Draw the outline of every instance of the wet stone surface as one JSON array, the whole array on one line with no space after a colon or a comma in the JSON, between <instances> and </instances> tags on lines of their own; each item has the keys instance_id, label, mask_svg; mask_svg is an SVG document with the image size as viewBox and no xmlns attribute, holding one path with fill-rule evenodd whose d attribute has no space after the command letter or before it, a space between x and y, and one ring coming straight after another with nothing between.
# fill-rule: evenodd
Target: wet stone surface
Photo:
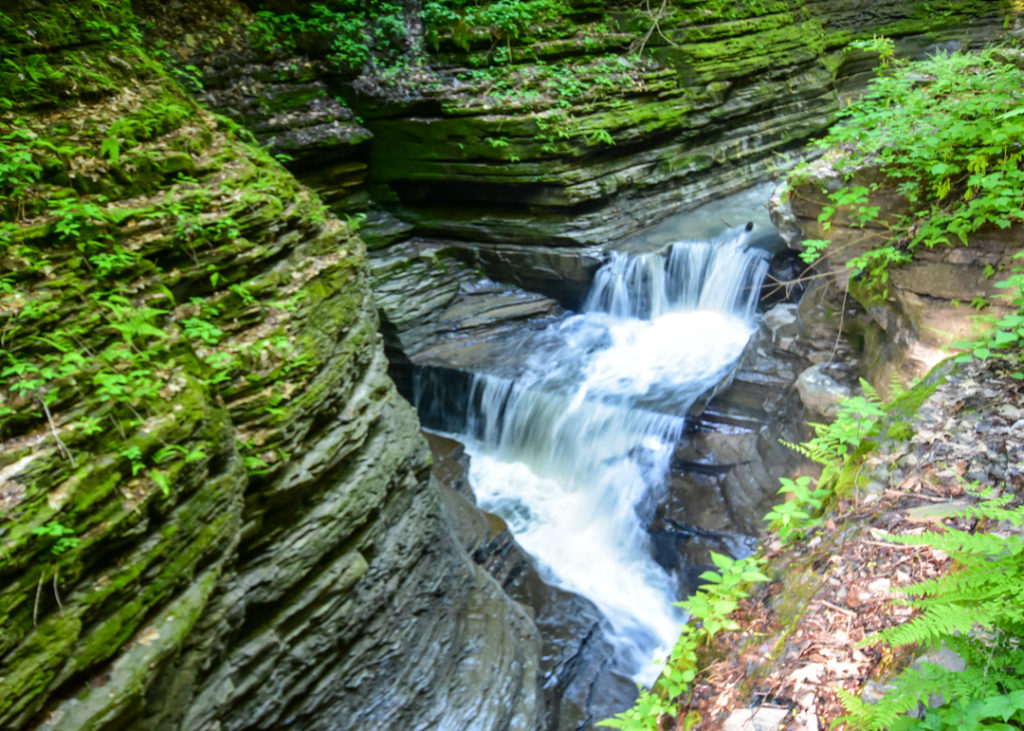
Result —
<instances>
[{"instance_id":1,"label":"wet stone surface","mask_svg":"<svg viewBox=\"0 0 1024 731\"><path fill-rule=\"evenodd\" d=\"M459 442L425 431L434 458L432 472L442 486L443 497L465 549L501 586L506 593L529 610L541 635L540 662L548 731L566 731L588 727L595 721L611 716L632 704L636 692L634 681L613 670L614 648L605 635L605 622L595 606L585 598L557 588L545 582L535 569L533 563L516 542L503 519L478 509L467 476L469 458Z\"/></svg>"}]
</instances>

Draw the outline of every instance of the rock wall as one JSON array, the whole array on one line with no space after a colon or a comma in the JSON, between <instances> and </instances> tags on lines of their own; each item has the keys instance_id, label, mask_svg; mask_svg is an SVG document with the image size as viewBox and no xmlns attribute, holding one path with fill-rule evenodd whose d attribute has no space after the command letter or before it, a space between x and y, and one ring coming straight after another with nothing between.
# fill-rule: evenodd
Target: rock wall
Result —
<instances>
[{"instance_id":1,"label":"rock wall","mask_svg":"<svg viewBox=\"0 0 1024 731\"><path fill-rule=\"evenodd\" d=\"M814 283L800 304L805 336L821 340L842 331L859 345L861 374L885 393L893 380L906 386L949 355L951 347L976 335L985 327L972 303L984 302L985 314L998 319L1009 311L994 273L1012 270L1012 257L1021 244L1019 225L1003 229L991 224L970 235L969 246L915 247L910 263L892 269L884 298L851 280L845 263L869 250L889 234L884 222L893 222L910 211L906 200L879 170L864 166L853 178L854 183L874 187L868 204L879 206L885 215L865 227L852 227L848 210L840 207L828 232L818 218L825 206L830 204L827 193L842 186L842 177L835 171L836 159L834 154L815 162L784 197L773 200L775 218L792 230L790 245L800 249L803 238L832 241L816 270L829 276Z\"/></svg>"},{"instance_id":2,"label":"rock wall","mask_svg":"<svg viewBox=\"0 0 1024 731\"><path fill-rule=\"evenodd\" d=\"M394 374L411 394L410 362L420 356L424 333L446 338L435 316L456 278L466 284L482 270L493 279L544 294L573 309L580 304L605 247L621 237L682 208L693 207L786 169L803 151L805 141L829 127L843 97L863 88L877 57L848 44L884 33L894 38L900 53L916 56L944 46L982 44L1004 30L1001 2L872 3L853 6L828 0L790 0L758 4L669 4L653 15L630 3L572 3L573 11L498 48L485 29L475 29L463 40L441 34L435 45L425 42L418 3L404 3L405 34L403 55L355 70L340 67L308 33L276 44L264 40L258 3L187 1L169 8L136 2L146 16L145 31L187 75L203 102L242 123L275 152L290 156L286 164L340 214L364 217L361 233L375 253L373 283L385 322ZM277 13L309 13L310 2L268 4ZM519 322L530 307L511 310L510 320ZM627 55L642 42L644 54Z\"/></svg>"},{"instance_id":3,"label":"rock wall","mask_svg":"<svg viewBox=\"0 0 1024 731\"><path fill-rule=\"evenodd\" d=\"M0 726L7 728L384 728L538 728L544 713L537 672L538 637L532 619L465 553L429 472L429 456L414 414L389 381L359 237L232 122L198 106L166 72L159 47L146 49L128 3L101 0L5 4L0 33L6 64L0 76L3 175L0 179L0 331L3 341L0 423L0 618Z\"/></svg>"},{"instance_id":4,"label":"rock wall","mask_svg":"<svg viewBox=\"0 0 1024 731\"><path fill-rule=\"evenodd\" d=\"M497 65L489 41L440 45L422 69L395 79L340 74L321 47L259 41L252 7L230 0L164 4L140 0L12 0L0 15L0 344L0 441L0 618L0 727L117 728L138 725L166 728L541 728L546 718L537 658L543 651L533 618L464 552L478 543L453 500L441 498L414 415L389 380L356 222L334 214L366 212L366 238L381 250L416 231L478 241L549 245L538 259L514 246L461 259L555 289L569 267L578 290L597 258L556 246L597 244L765 175L831 120L844 72L837 41L890 29L926 44L999 28L997 2L959 3L926 37L916 33L920 10L885 3L863 20L807 0L763 4L762 12L679 4L657 19L628 6L584 4L536 41L508 47L512 63ZM503 318L553 311L550 300L495 298L470 318L471 328L500 328ZM378 262L381 281L400 280L402 251L391 249ZM622 53L645 34L652 53L638 61ZM311 3L282 1L273 6L302 12ZM305 186L254 141L282 157ZM459 290L445 309L473 297Z\"/></svg>"},{"instance_id":5,"label":"rock wall","mask_svg":"<svg viewBox=\"0 0 1024 731\"><path fill-rule=\"evenodd\" d=\"M369 198L417 227L417 233L475 242L558 245L603 245L681 208L693 207L786 169L809 138L825 131L838 109L840 96L862 88L875 58L846 44L878 34L892 35L903 53L918 55L942 45L979 43L997 36L1003 25L1002 2L875 2L857 5L829 0L779 0L763 3L668 3L659 11L643 10L640 3L574 1L571 12L500 44L484 29L468 29L467 39L440 33L435 45L424 41L418 3L404 3L407 49L399 59L365 66L358 74L331 61L325 49L301 37L291 44L262 44L253 32L256 4L216 0L206 3L184 2L152 12L153 29L179 64L193 68L205 102L244 124L276 150L294 157L289 167L341 211L367 210ZM282 12L308 12L309 2L270 4ZM643 55L627 55L642 44Z\"/></svg>"}]
</instances>

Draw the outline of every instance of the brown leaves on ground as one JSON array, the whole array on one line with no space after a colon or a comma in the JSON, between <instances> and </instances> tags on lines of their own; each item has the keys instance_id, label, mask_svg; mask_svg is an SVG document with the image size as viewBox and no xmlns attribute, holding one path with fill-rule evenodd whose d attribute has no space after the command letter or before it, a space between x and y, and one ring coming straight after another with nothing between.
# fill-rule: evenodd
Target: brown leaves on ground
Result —
<instances>
[{"instance_id":1,"label":"brown leaves on ground","mask_svg":"<svg viewBox=\"0 0 1024 731\"><path fill-rule=\"evenodd\" d=\"M769 534L764 553L780 579L757 588L734 615L743 630L718 636L709 653L715 660L699 676L677 719L677 728L684 729L684 718L700 714L696 729L747 729L776 728L794 731L825 729L844 712L836 689L860 693L870 680L882 682L909 661L913 650L874 643L858 646L871 633L907 622L914 610L893 601L901 597L892 589L931 579L949 570L951 562L945 554L927 547L893 544L885 540L889 535L913 535L945 525L972 530L972 521L948 515L967 501L964 485L988 469L989 485L1004 483L1020 492L1020 472L991 473L992 453L1005 455L1000 464L1024 464L1020 405L1024 400L1011 382L976 367L967 375L953 377L924 403L914 423L915 436L905 442L887 445L865 463L863 472L876 475L874 490L841 499L818 536L785 548Z\"/></svg>"}]
</instances>

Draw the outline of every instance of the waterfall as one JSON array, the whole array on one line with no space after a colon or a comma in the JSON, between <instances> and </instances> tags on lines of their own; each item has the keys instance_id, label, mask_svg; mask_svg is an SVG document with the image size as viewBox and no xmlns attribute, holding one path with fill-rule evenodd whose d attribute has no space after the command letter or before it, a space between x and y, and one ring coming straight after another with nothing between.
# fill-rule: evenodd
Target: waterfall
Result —
<instances>
[{"instance_id":1,"label":"waterfall","mask_svg":"<svg viewBox=\"0 0 1024 731\"><path fill-rule=\"evenodd\" d=\"M730 230L712 242L678 242L659 252L635 255L616 252L597 274L582 313L568 317L538 335L522 370L514 376L479 373L472 378L470 407L463 423L453 428L471 456L470 481L481 507L503 517L547 581L591 599L607 618L623 672L649 682L658 674L651 657L668 651L678 634L681 618L672 604L676 599L676 580L651 558L645 526L663 493L671 456L682 430L686 413L697 397L726 376L749 340L760 282L768 266L762 251L746 248L743 230Z\"/></svg>"},{"instance_id":2,"label":"waterfall","mask_svg":"<svg viewBox=\"0 0 1024 731\"><path fill-rule=\"evenodd\" d=\"M756 305L759 286L766 270L763 251L744 247L747 232L743 229L730 229L712 242L676 242L662 251L637 255L612 252L610 262L598 271L584 307L584 312L604 312L619 318L654 319L671 312L701 310L748 318Z\"/></svg>"}]
</instances>

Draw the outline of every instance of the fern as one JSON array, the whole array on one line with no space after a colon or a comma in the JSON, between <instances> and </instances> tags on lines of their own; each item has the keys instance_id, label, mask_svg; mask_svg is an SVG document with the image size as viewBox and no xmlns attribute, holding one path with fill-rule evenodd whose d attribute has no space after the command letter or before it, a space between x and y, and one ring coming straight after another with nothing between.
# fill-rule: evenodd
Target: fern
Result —
<instances>
[{"instance_id":1,"label":"fern","mask_svg":"<svg viewBox=\"0 0 1024 731\"><path fill-rule=\"evenodd\" d=\"M781 440L782 444L824 467L814 490L809 476L802 476L795 479L780 478L782 486L778 492L791 495L789 499L774 506L763 518L785 545L805 536L808 530L815 528L823 522L820 514L826 504L842 485L841 474L850 462L849 458L865 446L865 439L878 433L880 420L887 414L876 390L865 380L861 379L864 396L849 397L840 401L836 419L830 424L810 423L817 436L801 445Z\"/></svg>"},{"instance_id":2,"label":"fern","mask_svg":"<svg viewBox=\"0 0 1024 731\"><path fill-rule=\"evenodd\" d=\"M1018 534L1005 538L992 534L953 530L890 538L896 544L929 546L947 553L958 565L957 570L944 576L899 589L921 613L907 624L877 633L863 643L883 641L893 646L916 644L925 648L948 647L964 661L965 669L957 671L926 662L902 672L894 681L894 687L877 703L870 706L846 691L838 694L848 714L839 720L856 729L963 728L1019 728L1024 718L1024 607L1020 599L1024 594L1024 537ZM1005 520L1019 526L1024 520L1024 506L1010 510L1005 507L1012 495L987 500L958 514L984 520ZM935 703L920 719L902 715L929 700Z\"/></svg>"},{"instance_id":3,"label":"fern","mask_svg":"<svg viewBox=\"0 0 1024 731\"><path fill-rule=\"evenodd\" d=\"M886 413L877 391L865 380L861 378L860 383L865 396L856 396L843 399L838 406L838 412L833 422L828 424L810 423L815 432L815 437L801 445L783 441L784 445L806 457L826 467L826 470L835 470L841 467L842 460L860 446L863 440L877 432L877 423ZM823 474L822 481L826 480Z\"/></svg>"},{"instance_id":4,"label":"fern","mask_svg":"<svg viewBox=\"0 0 1024 731\"><path fill-rule=\"evenodd\" d=\"M677 711L676 700L690 689L700 669L699 648L709 646L714 636L723 631L737 631L740 625L729 617L741 600L749 596L748 585L771 580L761 570L763 559L752 557L735 560L727 556L711 552L711 558L718 571L706 571L699 576L705 583L689 598L676 604L686 610L689 616L688 624L684 625L662 673L654 688L649 691L642 689L633 707L619 713L615 717L598 721L596 725L621 729L625 731L655 731L661 727L661 718L666 715L673 718Z\"/></svg>"}]
</instances>

